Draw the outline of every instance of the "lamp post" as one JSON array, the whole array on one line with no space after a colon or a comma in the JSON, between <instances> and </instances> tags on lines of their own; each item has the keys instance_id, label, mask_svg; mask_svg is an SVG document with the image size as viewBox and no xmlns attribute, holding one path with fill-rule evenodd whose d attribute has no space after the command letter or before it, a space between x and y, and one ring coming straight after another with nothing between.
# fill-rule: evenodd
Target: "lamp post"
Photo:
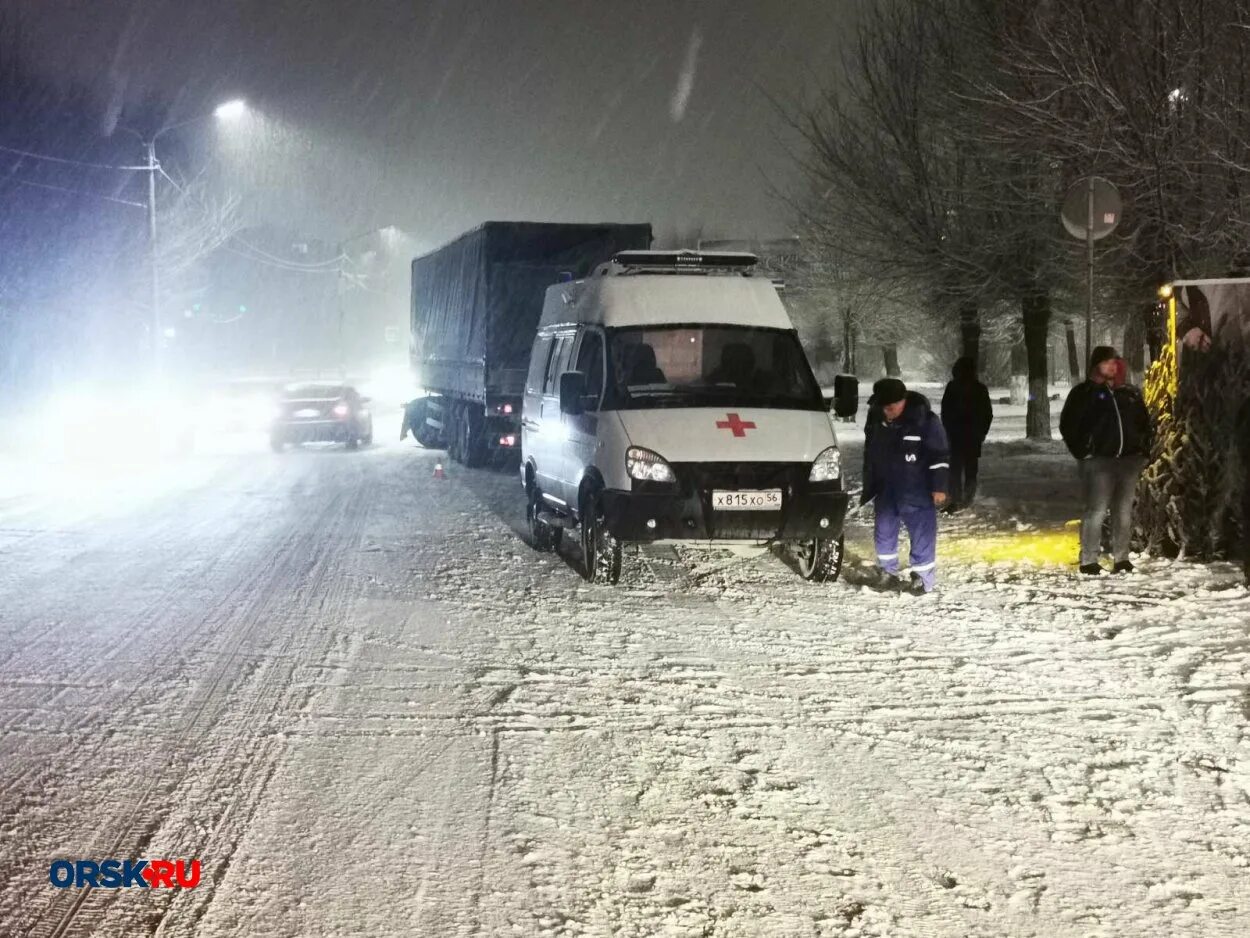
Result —
<instances>
[{"instance_id":1,"label":"lamp post","mask_svg":"<svg viewBox=\"0 0 1250 938\"><path fill-rule=\"evenodd\" d=\"M129 128L121 128L139 139L145 147L147 159L146 170L148 174L148 225L151 303L150 335L153 373L158 379L161 371L161 355L162 323L160 297L161 291L158 251L158 223L156 201L156 178L161 169L156 152L156 141L169 132L206 119L211 116L221 120L237 119L247 113L247 105L242 99L236 99L219 104L213 111L162 128L148 138Z\"/></svg>"}]
</instances>

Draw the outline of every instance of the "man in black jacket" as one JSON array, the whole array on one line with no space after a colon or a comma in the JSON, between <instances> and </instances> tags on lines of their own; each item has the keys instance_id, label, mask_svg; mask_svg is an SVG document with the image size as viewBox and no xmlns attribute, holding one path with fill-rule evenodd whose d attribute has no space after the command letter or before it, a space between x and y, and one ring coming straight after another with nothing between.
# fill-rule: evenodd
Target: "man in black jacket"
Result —
<instances>
[{"instance_id":1,"label":"man in black jacket","mask_svg":"<svg viewBox=\"0 0 1250 938\"><path fill-rule=\"evenodd\" d=\"M951 511L971 505L976 495L981 448L990 428L993 418L992 407L986 386L977 379L975 360L969 357L961 357L953 365L951 382L946 386L941 405L941 419L949 441L951 458L950 495L946 510Z\"/></svg>"},{"instance_id":2,"label":"man in black jacket","mask_svg":"<svg viewBox=\"0 0 1250 938\"><path fill-rule=\"evenodd\" d=\"M1112 385L1117 372L1116 350L1105 345L1092 350L1087 380L1071 389L1060 418L1061 437L1079 463L1084 497L1084 512L1081 525L1080 572L1097 576L1102 570L1100 565L1102 524L1110 508L1112 516L1113 572L1131 572L1134 568L1128 557L1132 530L1132 513L1137 481L1148 460L1153 436L1150 418L1140 391L1128 384L1115 389Z\"/></svg>"}]
</instances>

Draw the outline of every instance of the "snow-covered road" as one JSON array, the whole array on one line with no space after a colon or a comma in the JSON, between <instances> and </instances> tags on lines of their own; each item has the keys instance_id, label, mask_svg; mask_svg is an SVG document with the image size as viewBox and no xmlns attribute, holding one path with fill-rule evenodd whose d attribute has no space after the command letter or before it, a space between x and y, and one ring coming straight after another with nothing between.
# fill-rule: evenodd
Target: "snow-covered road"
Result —
<instances>
[{"instance_id":1,"label":"snow-covered road","mask_svg":"<svg viewBox=\"0 0 1250 938\"><path fill-rule=\"evenodd\" d=\"M806 585L776 557L748 561L656 550L631 562L621 587L587 586L576 573L577 549L539 556L524 543L521 495L513 475L449 467L446 481L430 477L438 454L389 443L357 453L315 448L202 455L150 476L115 474L98 481L90 499L25 496L0 503L0 935L303 935L1102 936L1250 935L1250 598L1232 569L1147 561L1142 576L1075 583L1070 568L983 563L1012 544L1069 544L1066 458L1000 447L986 466L987 514L946 524L944 591L928 598L888 596L865 586L863 527L844 584ZM52 859L200 858L203 881L190 890L55 890L47 878Z\"/></svg>"}]
</instances>

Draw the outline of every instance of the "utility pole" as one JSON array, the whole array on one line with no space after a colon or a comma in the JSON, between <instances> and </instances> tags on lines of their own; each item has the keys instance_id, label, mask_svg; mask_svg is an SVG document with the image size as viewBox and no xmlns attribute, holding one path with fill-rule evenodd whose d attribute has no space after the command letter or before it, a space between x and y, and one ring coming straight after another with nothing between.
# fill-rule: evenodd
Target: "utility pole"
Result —
<instances>
[{"instance_id":1,"label":"utility pole","mask_svg":"<svg viewBox=\"0 0 1250 938\"><path fill-rule=\"evenodd\" d=\"M151 306L151 343L152 365L154 376L159 380L161 369L161 358L162 324L160 304L160 290L158 248L156 193L156 176L159 166L156 159L155 137L146 141L148 164L147 170L149 178L148 195L148 211Z\"/></svg>"},{"instance_id":2,"label":"utility pole","mask_svg":"<svg viewBox=\"0 0 1250 938\"><path fill-rule=\"evenodd\" d=\"M151 360L154 377L160 377L162 362L161 344L164 336L161 313L161 290L158 254L158 235L156 193L156 178L160 168L156 153L156 142L162 136L178 128L204 120L210 115L200 115L160 129L148 137L129 127L121 127L123 131L137 139L146 148L147 162L143 168L148 174L148 220L151 304L150 324L151 334ZM247 106L241 98L220 104L211 114L221 120L233 120L248 113Z\"/></svg>"}]
</instances>

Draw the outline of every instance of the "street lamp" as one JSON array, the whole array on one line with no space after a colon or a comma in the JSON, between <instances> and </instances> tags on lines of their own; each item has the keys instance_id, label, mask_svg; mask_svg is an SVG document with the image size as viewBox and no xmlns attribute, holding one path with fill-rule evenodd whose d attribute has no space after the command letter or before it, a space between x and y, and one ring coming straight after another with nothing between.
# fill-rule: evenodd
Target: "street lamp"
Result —
<instances>
[{"instance_id":1,"label":"street lamp","mask_svg":"<svg viewBox=\"0 0 1250 938\"><path fill-rule=\"evenodd\" d=\"M217 106L214 110L213 114L216 118L226 120L233 120L243 116L247 113L248 109L246 102L242 99L235 99L225 102Z\"/></svg>"},{"instance_id":2,"label":"street lamp","mask_svg":"<svg viewBox=\"0 0 1250 938\"><path fill-rule=\"evenodd\" d=\"M151 291L151 347L154 376L159 378L161 367L161 338L163 334L160 306L160 290L156 198L156 177L161 168L156 155L156 142L164 135L182 127L205 120L211 116L225 120L235 120L248 112L247 104L241 99L234 99L221 104L208 114L203 114L162 128L148 138L129 128L121 128L134 136L145 146L147 154L148 192L148 214Z\"/></svg>"}]
</instances>

